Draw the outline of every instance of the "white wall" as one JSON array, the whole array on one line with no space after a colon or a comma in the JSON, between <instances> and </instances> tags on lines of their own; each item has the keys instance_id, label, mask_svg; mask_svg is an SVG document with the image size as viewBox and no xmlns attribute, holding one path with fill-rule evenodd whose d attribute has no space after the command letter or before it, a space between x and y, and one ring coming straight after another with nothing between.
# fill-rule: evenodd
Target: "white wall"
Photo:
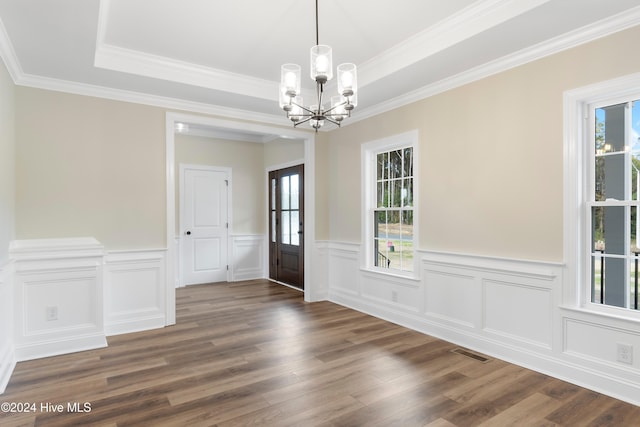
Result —
<instances>
[{"instance_id":1,"label":"white wall","mask_svg":"<svg viewBox=\"0 0 640 427\"><path fill-rule=\"evenodd\" d=\"M13 350L12 330L13 326L13 307L12 303L11 268L8 259L9 244L15 237L15 135L14 114L15 92L13 82L6 69L4 63L0 57L0 393L3 391L15 364Z\"/></svg>"}]
</instances>

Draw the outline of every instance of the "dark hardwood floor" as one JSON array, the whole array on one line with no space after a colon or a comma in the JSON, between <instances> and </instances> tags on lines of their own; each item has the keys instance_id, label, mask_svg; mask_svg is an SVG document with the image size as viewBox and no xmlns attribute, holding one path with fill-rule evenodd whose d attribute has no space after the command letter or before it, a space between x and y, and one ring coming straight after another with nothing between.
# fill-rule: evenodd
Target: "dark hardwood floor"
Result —
<instances>
[{"instance_id":1,"label":"dark hardwood floor","mask_svg":"<svg viewBox=\"0 0 640 427\"><path fill-rule=\"evenodd\" d=\"M457 346L328 302L305 303L300 292L263 280L195 286L177 290L177 325L163 329L110 337L108 348L18 363L1 403L30 404L35 413L0 413L0 426L129 426L436 426L640 426L640 408L497 359L484 361L451 351ZM70 409L82 409L86 411L73 413Z\"/></svg>"}]
</instances>

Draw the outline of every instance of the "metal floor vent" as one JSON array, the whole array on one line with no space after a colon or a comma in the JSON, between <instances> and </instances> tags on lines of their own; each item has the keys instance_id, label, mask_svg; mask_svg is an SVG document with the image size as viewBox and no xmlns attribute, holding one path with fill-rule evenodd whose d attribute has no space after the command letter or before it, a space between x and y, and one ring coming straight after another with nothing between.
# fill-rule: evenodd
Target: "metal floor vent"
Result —
<instances>
[{"instance_id":1,"label":"metal floor vent","mask_svg":"<svg viewBox=\"0 0 640 427\"><path fill-rule=\"evenodd\" d=\"M473 359L481 362L484 363L489 362L487 361L491 360L483 356L462 348L457 348L450 351Z\"/></svg>"}]
</instances>

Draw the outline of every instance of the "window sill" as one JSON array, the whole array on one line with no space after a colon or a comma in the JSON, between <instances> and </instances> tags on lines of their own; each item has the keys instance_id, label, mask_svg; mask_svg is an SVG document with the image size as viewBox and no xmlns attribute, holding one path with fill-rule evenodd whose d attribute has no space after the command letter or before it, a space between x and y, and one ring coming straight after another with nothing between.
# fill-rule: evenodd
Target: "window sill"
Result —
<instances>
[{"instance_id":1,"label":"window sill","mask_svg":"<svg viewBox=\"0 0 640 427\"><path fill-rule=\"evenodd\" d=\"M414 272L391 272L387 270L367 267L361 267L360 269L363 273L367 273L375 275L385 276L394 278L407 280L415 282L420 282L420 277L416 276Z\"/></svg>"},{"instance_id":2,"label":"window sill","mask_svg":"<svg viewBox=\"0 0 640 427\"><path fill-rule=\"evenodd\" d=\"M561 305L559 308L564 311L572 312L583 315L595 316L616 321L621 321L631 323L637 326L640 322L640 312L632 310L604 306L602 307L591 308L580 306L573 306Z\"/></svg>"}]
</instances>

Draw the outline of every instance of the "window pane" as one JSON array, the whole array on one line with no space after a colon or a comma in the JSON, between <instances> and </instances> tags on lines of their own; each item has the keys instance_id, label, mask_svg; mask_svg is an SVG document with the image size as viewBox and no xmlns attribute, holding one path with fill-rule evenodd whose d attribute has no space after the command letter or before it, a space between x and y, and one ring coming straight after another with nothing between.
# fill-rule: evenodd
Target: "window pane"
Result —
<instances>
[{"instance_id":1,"label":"window pane","mask_svg":"<svg viewBox=\"0 0 640 427\"><path fill-rule=\"evenodd\" d=\"M290 228L291 232L291 245L299 246L300 242L300 235L298 234L299 228L299 211L291 211L291 224Z\"/></svg>"},{"instance_id":2,"label":"window pane","mask_svg":"<svg viewBox=\"0 0 640 427\"><path fill-rule=\"evenodd\" d=\"M290 223L290 215L289 211L282 211L281 216L281 222L282 238L281 240L283 244L291 244Z\"/></svg>"},{"instance_id":3,"label":"window pane","mask_svg":"<svg viewBox=\"0 0 640 427\"><path fill-rule=\"evenodd\" d=\"M387 239L387 228L386 211L380 211L374 213L374 237L376 238L383 239Z\"/></svg>"},{"instance_id":4,"label":"window pane","mask_svg":"<svg viewBox=\"0 0 640 427\"><path fill-rule=\"evenodd\" d=\"M402 175L402 150L397 150L389 152L389 179L400 178Z\"/></svg>"},{"instance_id":5,"label":"window pane","mask_svg":"<svg viewBox=\"0 0 640 427\"><path fill-rule=\"evenodd\" d=\"M404 207L413 206L413 178L403 179L402 196L402 206Z\"/></svg>"},{"instance_id":6,"label":"window pane","mask_svg":"<svg viewBox=\"0 0 640 427\"><path fill-rule=\"evenodd\" d=\"M390 190L389 199L390 207L401 207L402 189L402 180L394 180L390 182Z\"/></svg>"},{"instance_id":7,"label":"window pane","mask_svg":"<svg viewBox=\"0 0 640 427\"><path fill-rule=\"evenodd\" d=\"M413 211L403 211L401 221L401 235L402 243L401 247L402 257L402 271L413 271L413 259L414 255L413 240L414 235L413 232Z\"/></svg>"},{"instance_id":8,"label":"window pane","mask_svg":"<svg viewBox=\"0 0 640 427\"><path fill-rule=\"evenodd\" d=\"M276 183L277 183L276 179L272 179L271 182L271 209L274 210L276 209Z\"/></svg>"},{"instance_id":9,"label":"window pane","mask_svg":"<svg viewBox=\"0 0 640 427\"><path fill-rule=\"evenodd\" d=\"M385 181L382 181L377 184L378 188L376 192L376 207L378 208L382 208L386 207L386 201L384 196L385 194L384 190L385 186Z\"/></svg>"},{"instance_id":10,"label":"window pane","mask_svg":"<svg viewBox=\"0 0 640 427\"><path fill-rule=\"evenodd\" d=\"M276 213L275 211L271 211L271 230L272 242L276 242L277 233L276 226Z\"/></svg>"},{"instance_id":11,"label":"window pane","mask_svg":"<svg viewBox=\"0 0 640 427\"><path fill-rule=\"evenodd\" d=\"M387 169L387 160L388 154L386 153L381 153L377 155L377 180L381 180L386 178L385 170Z\"/></svg>"},{"instance_id":12,"label":"window pane","mask_svg":"<svg viewBox=\"0 0 640 427\"><path fill-rule=\"evenodd\" d=\"M623 255L627 253L631 241L626 224L628 224L626 218L630 213L630 208L623 206L600 206L592 208L593 229L592 234L593 250L599 251L603 251L608 254Z\"/></svg>"},{"instance_id":13,"label":"window pane","mask_svg":"<svg viewBox=\"0 0 640 427\"><path fill-rule=\"evenodd\" d=\"M405 148L404 151L404 157L403 161L404 161L403 165L404 165L403 169L404 177L412 177L413 175L413 149L411 148Z\"/></svg>"},{"instance_id":14,"label":"window pane","mask_svg":"<svg viewBox=\"0 0 640 427\"><path fill-rule=\"evenodd\" d=\"M281 209L290 209L290 203L289 205L290 195L290 181L289 176L285 176L281 178Z\"/></svg>"},{"instance_id":15,"label":"window pane","mask_svg":"<svg viewBox=\"0 0 640 427\"><path fill-rule=\"evenodd\" d=\"M299 209L299 175L295 174L290 176L290 181L291 189L290 187L291 205L291 209Z\"/></svg>"},{"instance_id":16,"label":"window pane","mask_svg":"<svg viewBox=\"0 0 640 427\"><path fill-rule=\"evenodd\" d=\"M600 108L595 110L596 121L595 126L595 151L596 155L618 152L624 152L630 148L626 147L625 128L625 114L627 103L624 103Z\"/></svg>"}]
</instances>

